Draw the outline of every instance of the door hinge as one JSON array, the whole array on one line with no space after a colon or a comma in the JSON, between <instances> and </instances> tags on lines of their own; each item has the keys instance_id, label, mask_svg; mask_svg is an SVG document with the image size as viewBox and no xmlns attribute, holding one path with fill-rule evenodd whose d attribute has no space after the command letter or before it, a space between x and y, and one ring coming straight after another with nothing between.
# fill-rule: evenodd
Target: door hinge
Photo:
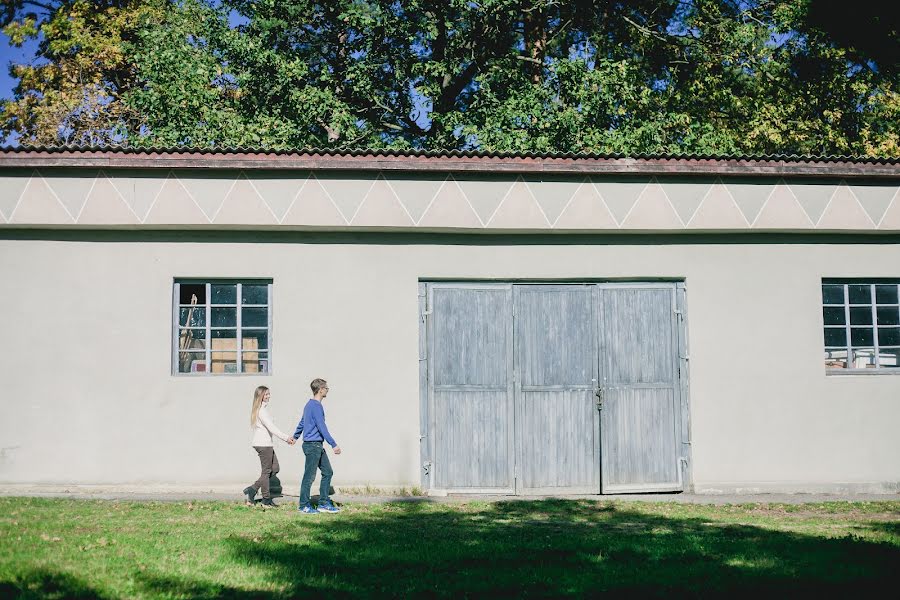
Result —
<instances>
[{"instance_id":1,"label":"door hinge","mask_svg":"<svg viewBox=\"0 0 900 600\"><path fill-rule=\"evenodd\" d=\"M425 311L421 311L420 316L422 322L424 323L426 319L426 317L432 314L432 310L423 310Z\"/></svg>"}]
</instances>

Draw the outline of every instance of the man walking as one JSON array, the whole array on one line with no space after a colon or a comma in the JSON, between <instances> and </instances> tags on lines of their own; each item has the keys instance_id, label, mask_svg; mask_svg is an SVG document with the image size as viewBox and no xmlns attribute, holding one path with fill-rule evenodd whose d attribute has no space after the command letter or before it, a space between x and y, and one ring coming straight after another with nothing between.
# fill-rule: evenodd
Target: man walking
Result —
<instances>
[{"instance_id":1,"label":"man walking","mask_svg":"<svg viewBox=\"0 0 900 600\"><path fill-rule=\"evenodd\" d=\"M340 511L331 501L328 494L333 471L322 441L328 441L336 455L341 454L341 450L327 429L322 401L326 398L329 389L326 380L315 378L310 385L313 396L305 405L301 419L293 435L294 440L303 437L302 449L305 456L305 466L300 490L299 511L306 514L315 514L319 512L336 513ZM310 504L310 490L318 468L321 472L320 494L317 508Z\"/></svg>"}]
</instances>

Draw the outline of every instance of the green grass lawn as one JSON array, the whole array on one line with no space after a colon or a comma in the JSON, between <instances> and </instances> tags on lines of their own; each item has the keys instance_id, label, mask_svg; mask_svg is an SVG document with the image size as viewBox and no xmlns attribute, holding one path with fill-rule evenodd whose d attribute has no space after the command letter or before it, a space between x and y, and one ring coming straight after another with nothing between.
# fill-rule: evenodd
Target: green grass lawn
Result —
<instances>
[{"instance_id":1,"label":"green grass lawn","mask_svg":"<svg viewBox=\"0 0 900 600\"><path fill-rule=\"evenodd\" d=\"M179 503L0 498L0 597L175 597L284 598L310 594L318 598L357 596L527 596L596 595L606 591L628 596L852 594L860 599L887 585L895 588L900 570L900 502L709 506L662 503L561 500L450 504L421 501L378 505L348 504L340 515L300 515L287 500L280 508L267 511L227 502Z\"/></svg>"}]
</instances>

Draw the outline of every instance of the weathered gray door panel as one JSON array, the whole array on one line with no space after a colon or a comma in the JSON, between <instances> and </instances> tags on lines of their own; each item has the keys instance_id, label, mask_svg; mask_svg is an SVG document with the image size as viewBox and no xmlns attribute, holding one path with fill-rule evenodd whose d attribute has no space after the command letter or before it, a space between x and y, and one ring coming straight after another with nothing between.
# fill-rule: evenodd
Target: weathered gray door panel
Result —
<instances>
[{"instance_id":1,"label":"weathered gray door panel","mask_svg":"<svg viewBox=\"0 0 900 600\"><path fill-rule=\"evenodd\" d=\"M620 286L603 285L600 291L599 345L602 398L601 425L601 468L602 492L609 493L651 491L681 491L683 487L680 469L681 423L677 369L678 363L674 287Z\"/></svg>"},{"instance_id":2,"label":"weathered gray door panel","mask_svg":"<svg viewBox=\"0 0 900 600\"><path fill-rule=\"evenodd\" d=\"M517 492L526 493L554 492L567 493L597 493L599 489L599 423L594 396L597 374L593 292L591 286L556 286L524 285L514 287L515 309L514 325L515 345L517 440L516 449Z\"/></svg>"},{"instance_id":3,"label":"weathered gray door panel","mask_svg":"<svg viewBox=\"0 0 900 600\"><path fill-rule=\"evenodd\" d=\"M430 290L430 321L429 408L434 488L450 490L462 489L507 492L513 491L513 428L514 422L512 392L512 308L511 285L460 286L456 287L435 285Z\"/></svg>"}]
</instances>

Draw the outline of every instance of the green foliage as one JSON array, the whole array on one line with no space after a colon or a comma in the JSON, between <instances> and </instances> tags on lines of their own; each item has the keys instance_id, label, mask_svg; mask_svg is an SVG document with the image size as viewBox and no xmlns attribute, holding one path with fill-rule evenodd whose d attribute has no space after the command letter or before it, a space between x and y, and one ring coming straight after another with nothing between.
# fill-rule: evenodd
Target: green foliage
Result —
<instances>
[{"instance_id":1,"label":"green foliage","mask_svg":"<svg viewBox=\"0 0 900 600\"><path fill-rule=\"evenodd\" d=\"M13 44L40 36L43 66L14 65L19 85L0 113L2 131L20 133L23 143L117 142L133 146L357 147L627 153L773 154L778 153L900 156L900 100L896 70L900 48L896 27L874 10L863 9L846 20L831 0L692 0L529 0L222 0L107 0L86 11L84 0L56 1L45 14L25 13L26 1L5 3L5 30ZM229 15L242 17L240 26L229 26Z\"/></svg>"}]
</instances>

